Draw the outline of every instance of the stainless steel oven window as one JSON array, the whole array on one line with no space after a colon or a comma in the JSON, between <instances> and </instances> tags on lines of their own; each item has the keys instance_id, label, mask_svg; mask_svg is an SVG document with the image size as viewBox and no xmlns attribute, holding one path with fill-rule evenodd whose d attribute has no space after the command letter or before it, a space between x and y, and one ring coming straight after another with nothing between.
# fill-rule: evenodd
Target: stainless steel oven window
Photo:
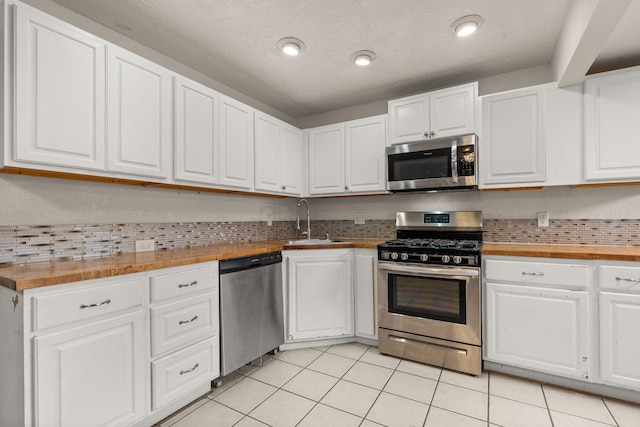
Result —
<instances>
[{"instance_id":1,"label":"stainless steel oven window","mask_svg":"<svg viewBox=\"0 0 640 427\"><path fill-rule=\"evenodd\" d=\"M388 278L388 312L462 324L467 322L466 310L466 280L430 277L423 277L393 274L389 273Z\"/></svg>"}]
</instances>

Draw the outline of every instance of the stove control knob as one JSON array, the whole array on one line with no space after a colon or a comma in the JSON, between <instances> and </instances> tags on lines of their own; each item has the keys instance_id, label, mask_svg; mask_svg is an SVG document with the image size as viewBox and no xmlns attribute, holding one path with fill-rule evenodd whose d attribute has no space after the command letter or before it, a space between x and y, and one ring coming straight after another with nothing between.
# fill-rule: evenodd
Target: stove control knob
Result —
<instances>
[{"instance_id":1,"label":"stove control knob","mask_svg":"<svg viewBox=\"0 0 640 427\"><path fill-rule=\"evenodd\" d=\"M404 261L408 260L409 256L407 253L403 253L399 256L402 258L400 259Z\"/></svg>"},{"instance_id":2,"label":"stove control knob","mask_svg":"<svg viewBox=\"0 0 640 427\"><path fill-rule=\"evenodd\" d=\"M456 264L460 264L462 262L462 258L459 256L454 256L453 258L453 262Z\"/></svg>"},{"instance_id":3,"label":"stove control knob","mask_svg":"<svg viewBox=\"0 0 640 427\"><path fill-rule=\"evenodd\" d=\"M450 262L450 256L448 255L442 255L441 259L444 264L445 262L445 264Z\"/></svg>"},{"instance_id":4,"label":"stove control knob","mask_svg":"<svg viewBox=\"0 0 640 427\"><path fill-rule=\"evenodd\" d=\"M392 252L391 255L391 259L393 260L397 260L398 258L398 254L396 252Z\"/></svg>"},{"instance_id":5,"label":"stove control knob","mask_svg":"<svg viewBox=\"0 0 640 427\"><path fill-rule=\"evenodd\" d=\"M429 256L426 254L421 254L420 256L420 260L423 262L427 262L429 260Z\"/></svg>"}]
</instances>

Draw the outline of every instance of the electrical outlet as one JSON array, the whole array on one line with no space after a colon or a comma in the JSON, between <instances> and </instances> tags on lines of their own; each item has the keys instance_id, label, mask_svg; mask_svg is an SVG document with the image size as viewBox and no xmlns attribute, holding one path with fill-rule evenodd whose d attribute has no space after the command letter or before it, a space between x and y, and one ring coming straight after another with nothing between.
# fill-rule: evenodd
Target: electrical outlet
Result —
<instances>
[{"instance_id":1,"label":"electrical outlet","mask_svg":"<svg viewBox=\"0 0 640 427\"><path fill-rule=\"evenodd\" d=\"M360 225L365 224L365 214L363 213L355 213L354 223Z\"/></svg>"},{"instance_id":2,"label":"electrical outlet","mask_svg":"<svg viewBox=\"0 0 640 427\"><path fill-rule=\"evenodd\" d=\"M272 226L273 218L273 216L272 215L268 215L266 216L267 226Z\"/></svg>"},{"instance_id":3,"label":"electrical outlet","mask_svg":"<svg viewBox=\"0 0 640 427\"><path fill-rule=\"evenodd\" d=\"M139 240L135 241L135 252L139 252L154 251L155 249L155 240L153 239L146 239L144 240Z\"/></svg>"},{"instance_id":4,"label":"electrical outlet","mask_svg":"<svg viewBox=\"0 0 640 427\"><path fill-rule=\"evenodd\" d=\"M538 212L537 215L538 227L548 227L549 225L549 213L547 212Z\"/></svg>"}]
</instances>

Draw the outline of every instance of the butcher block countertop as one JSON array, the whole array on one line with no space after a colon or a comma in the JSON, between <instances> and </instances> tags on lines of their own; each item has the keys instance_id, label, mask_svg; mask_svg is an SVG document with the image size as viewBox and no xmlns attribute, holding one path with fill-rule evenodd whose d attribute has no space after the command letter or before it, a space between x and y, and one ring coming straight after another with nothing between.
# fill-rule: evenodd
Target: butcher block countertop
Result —
<instances>
[{"instance_id":1,"label":"butcher block countertop","mask_svg":"<svg viewBox=\"0 0 640 427\"><path fill-rule=\"evenodd\" d=\"M273 251L300 249L368 248L375 249L378 244L383 243L385 239L355 239L343 238L344 243L322 244L284 245L282 240L251 242L224 243L192 248L120 254L108 257L83 260L65 260L24 264L14 264L0 267L0 285L18 291L65 283L94 279L146 271L238 257L256 255Z\"/></svg>"},{"instance_id":2,"label":"butcher block countertop","mask_svg":"<svg viewBox=\"0 0 640 427\"><path fill-rule=\"evenodd\" d=\"M616 246L594 245L572 245L550 244L530 244L508 243L501 243L485 242L482 247L482 255L489 255L513 256L532 257L557 258L593 260L637 261L640 261L640 246Z\"/></svg>"}]
</instances>

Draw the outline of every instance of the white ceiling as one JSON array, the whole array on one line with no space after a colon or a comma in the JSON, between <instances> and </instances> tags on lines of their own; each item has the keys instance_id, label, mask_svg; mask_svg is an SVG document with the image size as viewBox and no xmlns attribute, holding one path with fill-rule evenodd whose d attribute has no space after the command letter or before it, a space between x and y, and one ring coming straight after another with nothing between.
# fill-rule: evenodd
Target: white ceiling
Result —
<instances>
[{"instance_id":1,"label":"white ceiling","mask_svg":"<svg viewBox=\"0 0 640 427\"><path fill-rule=\"evenodd\" d=\"M390 99L508 72L551 63L564 27L574 12L571 0L110 0L54 0L55 2L129 37L214 79L294 118L299 118L374 101ZM604 44L592 69L640 64L640 0L634 0L616 28L597 36ZM449 25L457 19L471 13L484 17L484 24L475 35L459 40L449 32ZM299 57L288 57L277 50L278 39L295 36L306 42L306 49ZM348 60L352 53L362 49L373 50L377 55L375 62L367 68L357 67ZM617 2L622 0L572 0L576 2Z\"/></svg>"}]
</instances>

